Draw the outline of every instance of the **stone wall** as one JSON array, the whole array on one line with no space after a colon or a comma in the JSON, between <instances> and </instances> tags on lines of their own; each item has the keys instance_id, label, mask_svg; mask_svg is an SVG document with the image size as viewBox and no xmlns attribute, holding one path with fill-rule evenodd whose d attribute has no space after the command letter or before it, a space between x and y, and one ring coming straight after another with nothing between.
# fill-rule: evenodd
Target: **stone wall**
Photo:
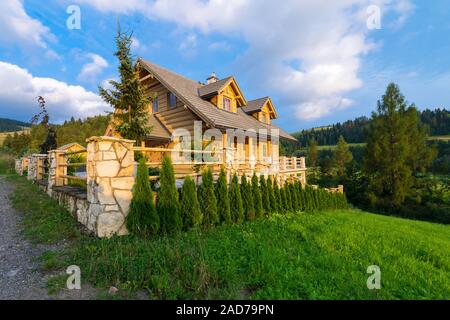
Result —
<instances>
[{"instance_id":1,"label":"stone wall","mask_svg":"<svg viewBox=\"0 0 450 320\"><path fill-rule=\"evenodd\" d=\"M44 173L44 163L47 158L47 155L43 154L32 154L28 159L28 180L29 180L35 181L43 179Z\"/></svg>"},{"instance_id":2,"label":"stone wall","mask_svg":"<svg viewBox=\"0 0 450 320\"><path fill-rule=\"evenodd\" d=\"M132 197L132 190L134 183L135 165L133 147L134 141L121 139L110 137L93 137L88 139L87 158L87 199L90 205L88 214L90 219L96 220L95 229L95 234L101 237L109 237L113 235L124 235L128 233L125 224L125 219L129 211Z\"/></svg>"}]
</instances>

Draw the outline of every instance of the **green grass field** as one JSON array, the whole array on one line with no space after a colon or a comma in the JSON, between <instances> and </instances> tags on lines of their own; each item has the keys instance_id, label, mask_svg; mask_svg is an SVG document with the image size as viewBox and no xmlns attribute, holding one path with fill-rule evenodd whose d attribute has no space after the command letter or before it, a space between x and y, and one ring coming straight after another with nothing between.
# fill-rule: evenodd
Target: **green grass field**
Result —
<instances>
[{"instance_id":1,"label":"green grass field","mask_svg":"<svg viewBox=\"0 0 450 320\"><path fill-rule=\"evenodd\" d=\"M21 178L12 176L8 179L18 186L11 199L15 208L25 213L24 226L26 235L35 242L56 243L63 239L71 239L72 245L59 254L49 253L43 255L42 260L46 269L60 269L72 264L80 265L83 280L102 288L118 287L124 298L131 297L138 290L145 290L151 299L391 299L450 299L450 226L408 220L371 214L355 210L315 213L300 213L292 215L274 217L240 225L222 226L209 231L195 230L172 237L145 240L127 237L100 240L79 233L73 218L38 189ZM367 268L371 265L378 265L381 269L381 289L373 291L367 288ZM65 283L57 277L52 283Z\"/></svg>"}]
</instances>

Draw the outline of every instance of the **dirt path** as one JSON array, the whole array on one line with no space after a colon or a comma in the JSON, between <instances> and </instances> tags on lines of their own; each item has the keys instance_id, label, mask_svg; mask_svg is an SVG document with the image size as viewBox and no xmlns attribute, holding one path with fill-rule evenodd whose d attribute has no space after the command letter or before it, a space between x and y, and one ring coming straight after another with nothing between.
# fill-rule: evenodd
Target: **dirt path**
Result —
<instances>
[{"instance_id":1,"label":"dirt path","mask_svg":"<svg viewBox=\"0 0 450 320\"><path fill-rule=\"evenodd\" d=\"M10 193L14 190L14 186L6 181L5 177L0 176L0 300L17 300L76 299L95 299L97 294L97 290L85 284L81 290L62 290L58 294L50 296L47 292L46 283L49 276L39 271L39 263L38 259L42 253L48 250L56 250L58 247L54 245L33 245L22 236L20 226L22 215L12 208L9 198Z\"/></svg>"},{"instance_id":2,"label":"dirt path","mask_svg":"<svg viewBox=\"0 0 450 320\"><path fill-rule=\"evenodd\" d=\"M11 206L8 196L12 190L12 186L4 180L6 179L0 176L0 299L48 299L47 291L45 287L45 280L42 274L38 270L39 266L36 260L45 249L41 247L33 246L21 236L20 229L20 223L21 215L16 212Z\"/></svg>"}]
</instances>

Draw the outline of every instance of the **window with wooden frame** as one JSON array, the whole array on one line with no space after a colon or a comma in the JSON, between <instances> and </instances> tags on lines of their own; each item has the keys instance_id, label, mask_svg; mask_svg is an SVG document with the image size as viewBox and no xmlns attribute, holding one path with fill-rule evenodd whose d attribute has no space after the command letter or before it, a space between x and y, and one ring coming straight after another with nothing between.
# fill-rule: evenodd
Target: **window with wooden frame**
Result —
<instances>
[{"instance_id":1,"label":"window with wooden frame","mask_svg":"<svg viewBox=\"0 0 450 320\"><path fill-rule=\"evenodd\" d=\"M153 100L152 112L154 113L158 113L159 111L158 97L154 97Z\"/></svg>"},{"instance_id":2,"label":"window with wooden frame","mask_svg":"<svg viewBox=\"0 0 450 320\"><path fill-rule=\"evenodd\" d=\"M171 92L169 92L167 97L168 103L168 105L169 109L173 109L176 108L177 102L177 98L175 94Z\"/></svg>"},{"instance_id":3,"label":"window with wooden frame","mask_svg":"<svg viewBox=\"0 0 450 320\"><path fill-rule=\"evenodd\" d=\"M231 112L231 99L227 98L228 97L223 97L223 109L227 111Z\"/></svg>"}]
</instances>

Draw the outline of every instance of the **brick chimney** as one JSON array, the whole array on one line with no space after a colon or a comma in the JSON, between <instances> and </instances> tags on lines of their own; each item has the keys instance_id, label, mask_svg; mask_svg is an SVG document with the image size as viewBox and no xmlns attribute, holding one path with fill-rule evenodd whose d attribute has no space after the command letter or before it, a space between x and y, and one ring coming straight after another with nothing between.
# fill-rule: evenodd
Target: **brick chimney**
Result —
<instances>
[{"instance_id":1,"label":"brick chimney","mask_svg":"<svg viewBox=\"0 0 450 320\"><path fill-rule=\"evenodd\" d=\"M207 78L207 84L211 84L217 82L218 80L217 76L215 72L213 72L210 77Z\"/></svg>"}]
</instances>

